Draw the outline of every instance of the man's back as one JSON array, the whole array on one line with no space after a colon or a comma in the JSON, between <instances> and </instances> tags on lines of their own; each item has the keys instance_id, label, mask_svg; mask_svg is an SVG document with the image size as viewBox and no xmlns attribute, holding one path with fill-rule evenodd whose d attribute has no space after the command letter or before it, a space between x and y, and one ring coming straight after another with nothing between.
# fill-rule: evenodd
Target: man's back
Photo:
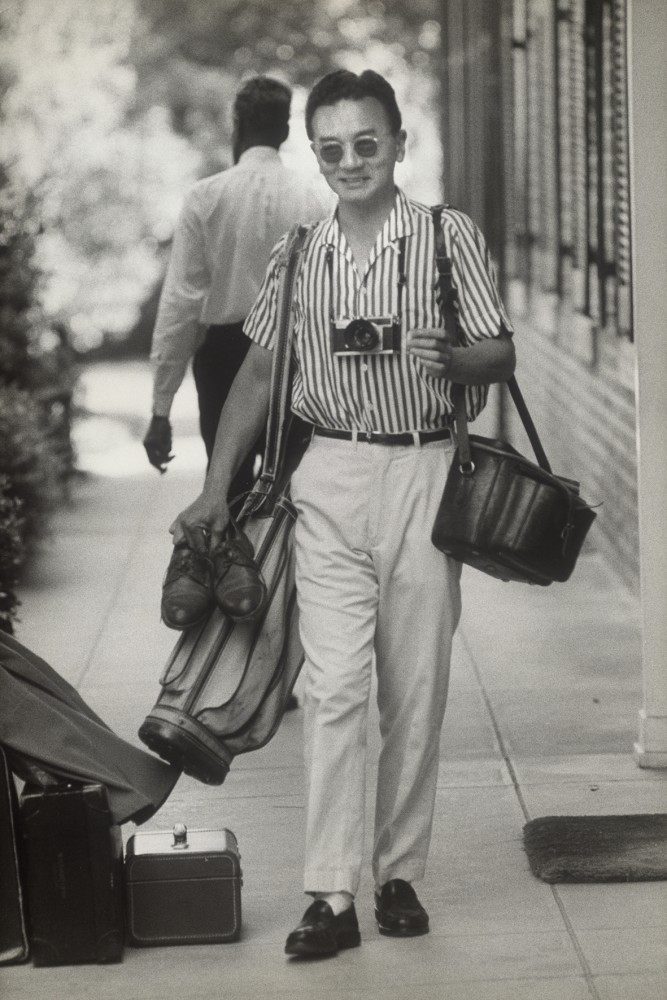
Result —
<instances>
[{"instance_id":1,"label":"man's back","mask_svg":"<svg viewBox=\"0 0 667 1000\"><path fill-rule=\"evenodd\" d=\"M281 236L297 222L309 222L322 218L331 203L325 194L319 194L307 178L284 166L276 150L265 146L256 146L247 150L236 165L197 183L188 196L186 209L200 228L210 283L199 320L204 324L237 322L245 318L256 299L265 273L271 251Z\"/></svg>"},{"instance_id":2,"label":"man's back","mask_svg":"<svg viewBox=\"0 0 667 1000\"><path fill-rule=\"evenodd\" d=\"M163 472L171 458L171 427L168 415L191 358L199 403L200 427L209 459L213 449L219 416L230 388L250 344L241 326L258 295L273 247L295 223L318 221L333 208L331 197L318 193L306 177L283 166L277 150L288 137L291 91L284 83L262 75L247 81L236 95L233 108L233 146L236 165L199 182L187 194L175 232L153 332L151 358L154 368L152 417L144 442L150 463ZM247 456L247 474L239 472L237 493L252 485L253 454Z\"/></svg>"}]
</instances>

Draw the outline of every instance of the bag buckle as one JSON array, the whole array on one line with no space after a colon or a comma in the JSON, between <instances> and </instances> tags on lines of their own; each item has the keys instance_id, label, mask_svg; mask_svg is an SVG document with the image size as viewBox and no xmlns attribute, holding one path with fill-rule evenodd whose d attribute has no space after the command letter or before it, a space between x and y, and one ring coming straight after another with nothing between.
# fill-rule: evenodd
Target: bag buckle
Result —
<instances>
[{"instance_id":1,"label":"bag buckle","mask_svg":"<svg viewBox=\"0 0 667 1000\"><path fill-rule=\"evenodd\" d=\"M574 522L568 521L561 532L561 537L563 541L562 550L562 554L565 555L566 551L572 532L574 528Z\"/></svg>"}]
</instances>

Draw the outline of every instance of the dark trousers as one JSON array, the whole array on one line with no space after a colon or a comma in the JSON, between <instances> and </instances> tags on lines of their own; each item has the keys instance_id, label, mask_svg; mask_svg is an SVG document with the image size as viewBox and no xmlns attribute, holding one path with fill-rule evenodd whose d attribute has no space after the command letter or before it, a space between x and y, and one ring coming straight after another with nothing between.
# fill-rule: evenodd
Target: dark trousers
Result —
<instances>
[{"instance_id":1,"label":"dark trousers","mask_svg":"<svg viewBox=\"0 0 667 1000\"><path fill-rule=\"evenodd\" d=\"M202 344L195 354L193 361L193 373L198 396L201 435L204 441L209 464L211 459L220 415L234 380L245 358L251 342L242 331L243 322L234 324L209 326ZM253 472L256 456L263 454L265 446L265 435L263 431L233 479L229 493L230 500L252 489L255 479Z\"/></svg>"}]
</instances>

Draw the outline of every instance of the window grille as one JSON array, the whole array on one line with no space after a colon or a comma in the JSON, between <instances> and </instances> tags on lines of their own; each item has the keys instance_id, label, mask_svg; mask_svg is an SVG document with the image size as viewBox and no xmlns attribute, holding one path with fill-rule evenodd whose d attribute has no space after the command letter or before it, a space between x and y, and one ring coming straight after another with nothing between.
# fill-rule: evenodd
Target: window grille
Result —
<instances>
[{"instance_id":1,"label":"window grille","mask_svg":"<svg viewBox=\"0 0 667 1000\"><path fill-rule=\"evenodd\" d=\"M514 0L514 123L515 183L512 201L518 247L515 257L517 277L543 291L556 290L571 301L575 309L589 316L598 328L610 328L631 337L631 246L628 135L626 29L626 0Z\"/></svg>"}]
</instances>

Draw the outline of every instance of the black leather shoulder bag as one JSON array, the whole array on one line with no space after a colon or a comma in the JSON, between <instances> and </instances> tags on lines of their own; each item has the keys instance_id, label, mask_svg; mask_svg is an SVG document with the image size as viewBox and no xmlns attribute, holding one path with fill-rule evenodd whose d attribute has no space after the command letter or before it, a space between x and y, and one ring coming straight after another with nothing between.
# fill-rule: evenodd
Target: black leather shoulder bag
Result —
<instances>
[{"instance_id":1,"label":"black leather shoulder bag","mask_svg":"<svg viewBox=\"0 0 667 1000\"><path fill-rule=\"evenodd\" d=\"M503 581L515 581L546 586L569 579L596 514L580 495L578 482L553 473L516 380L512 375L507 384L537 459L536 463L526 458L507 442L469 434L464 387L456 383L453 388L457 445L432 533L433 544L448 555ZM442 206L435 206L432 211L436 240L436 256L446 329L456 338L457 322L455 307L457 292L452 281L452 264L448 255L442 225Z\"/></svg>"}]
</instances>

